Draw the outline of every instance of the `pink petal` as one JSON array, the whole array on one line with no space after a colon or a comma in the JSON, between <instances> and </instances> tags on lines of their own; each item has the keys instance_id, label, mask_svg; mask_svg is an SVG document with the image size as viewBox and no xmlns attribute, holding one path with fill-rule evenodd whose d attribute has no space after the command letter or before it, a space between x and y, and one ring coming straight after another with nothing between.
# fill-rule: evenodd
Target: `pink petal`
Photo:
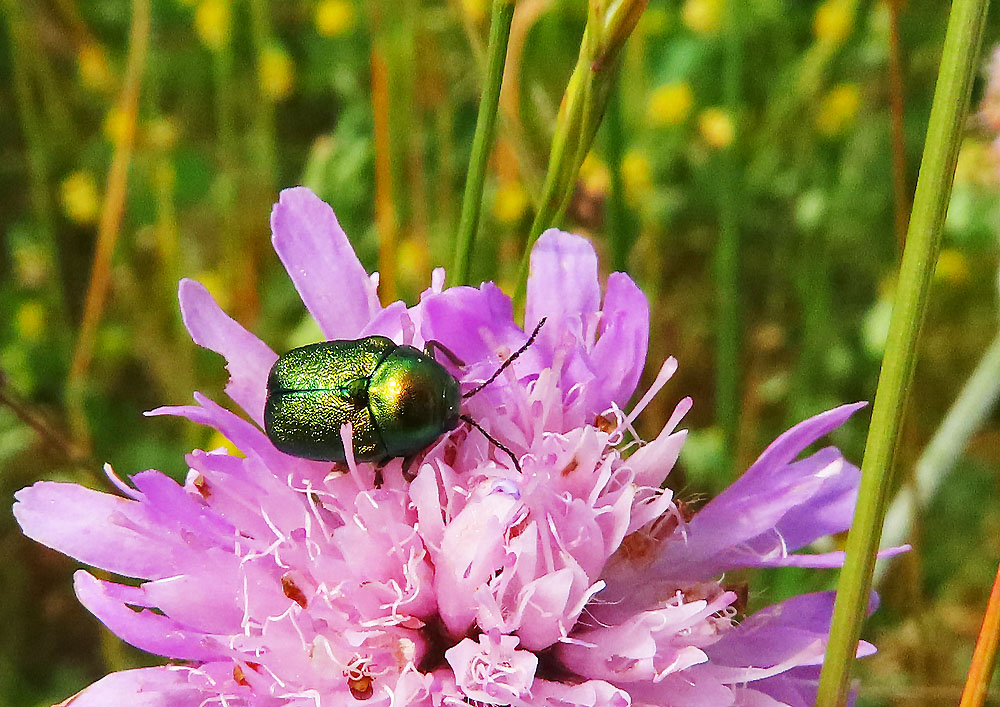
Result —
<instances>
[{"instance_id":1,"label":"pink petal","mask_svg":"<svg viewBox=\"0 0 1000 707\"><path fill-rule=\"evenodd\" d=\"M306 187L296 187L282 191L271 215L272 244L307 308L318 323L325 336L330 339L355 339L380 308L375 287L355 254L332 209Z\"/></svg>"},{"instance_id":2,"label":"pink petal","mask_svg":"<svg viewBox=\"0 0 1000 707\"><path fill-rule=\"evenodd\" d=\"M608 278L598 338L592 353L592 366L599 374L598 389L608 393L608 400L602 402L604 410L612 400L620 406L625 405L634 392L646 360L649 331L649 307L646 297L634 282L625 273L612 273Z\"/></svg>"},{"instance_id":3,"label":"pink petal","mask_svg":"<svg viewBox=\"0 0 1000 707\"><path fill-rule=\"evenodd\" d=\"M105 569L120 575L141 578L157 579L176 574L177 538L164 532L146 507L137 502L69 483L39 482L16 493L15 516L27 536L84 563Z\"/></svg>"},{"instance_id":4,"label":"pink petal","mask_svg":"<svg viewBox=\"0 0 1000 707\"><path fill-rule=\"evenodd\" d=\"M743 475L741 479L753 478L762 473L766 473L790 462L806 448L821 437L842 425L852 414L868 404L860 402L840 406L809 418L792 427L775 439Z\"/></svg>"},{"instance_id":5,"label":"pink petal","mask_svg":"<svg viewBox=\"0 0 1000 707\"><path fill-rule=\"evenodd\" d=\"M128 705L132 707L197 707L216 694L201 690L191 679L194 669L184 666L161 666L122 671L109 674L56 707L108 707L112 705Z\"/></svg>"},{"instance_id":6,"label":"pink petal","mask_svg":"<svg viewBox=\"0 0 1000 707\"><path fill-rule=\"evenodd\" d=\"M148 652L177 659L206 661L225 656L225 650L215 638L198 631L189 630L166 616L147 610L135 611L118 596L115 584L98 580L82 569L74 574L74 586L79 601L110 630L125 641Z\"/></svg>"},{"instance_id":7,"label":"pink petal","mask_svg":"<svg viewBox=\"0 0 1000 707\"><path fill-rule=\"evenodd\" d=\"M578 338L584 340L580 317L598 312L600 308L600 289L597 256L591 244L585 238L554 229L549 229L542 234L534 246L530 258L530 274L527 286L525 321L526 328L533 328L542 317L549 317L549 322L543 330L543 336L555 338L555 333L569 328L577 333Z\"/></svg>"},{"instance_id":8,"label":"pink petal","mask_svg":"<svg viewBox=\"0 0 1000 707\"><path fill-rule=\"evenodd\" d=\"M179 286L179 296L182 318L195 343L226 357L230 379L226 386L226 393L259 424L263 425L263 412L268 374L277 357L271 349L221 310L206 288L195 280L183 279Z\"/></svg>"}]
</instances>

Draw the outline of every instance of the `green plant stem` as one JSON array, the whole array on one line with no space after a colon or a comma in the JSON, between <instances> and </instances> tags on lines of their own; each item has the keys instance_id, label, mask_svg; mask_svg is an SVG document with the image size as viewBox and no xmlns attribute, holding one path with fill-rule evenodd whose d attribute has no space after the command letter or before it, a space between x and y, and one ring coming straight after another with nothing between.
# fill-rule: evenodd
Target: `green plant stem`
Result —
<instances>
[{"instance_id":1,"label":"green plant stem","mask_svg":"<svg viewBox=\"0 0 1000 707\"><path fill-rule=\"evenodd\" d=\"M275 148L276 141L275 132L275 113L274 102L266 97L262 97L260 105L254 111L254 138L252 148L258 161L255 173L261 176L268 191L273 190L277 175ZM274 35L270 13L270 3L266 0L249 0L251 35L259 66L260 59L274 40Z\"/></svg>"},{"instance_id":2,"label":"green plant stem","mask_svg":"<svg viewBox=\"0 0 1000 707\"><path fill-rule=\"evenodd\" d=\"M611 244L612 258L612 266L614 270L624 272L627 268L628 257L635 240L635 231L627 208L623 174L621 169L625 151L625 141L621 83L620 79L616 84L608 104L605 126L606 133L605 148L611 176L606 212L606 232Z\"/></svg>"},{"instance_id":3,"label":"green plant stem","mask_svg":"<svg viewBox=\"0 0 1000 707\"><path fill-rule=\"evenodd\" d=\"M54 310L56 320L65 323L66 319L66 298L59 266L60 256L56 234L53 199L50 190L51 168L52 159L33 91L28 71L27 63L30 52L30 43L28 22L24 15L24 8L15 0L4 0L3 7L9 29L13 82L19 118L26 144L30 200L47 260L52 266L52 282L55 293L50 303Z\"/></svg>"},{"instance_id":4,"label":"green plant stem","mask_svg":"<svg viewBox=\"0 0 1000 707\"><path fill-rule=\"evenodd\" d=\"M740 366L742 331L740 307L739 262L739 248L740 234L739 213L742 206L737 146L740 137L738 128L733 142L721 155L721 183L719 207L720 238L714 253L714 266L716 282L716 417L725 437L726 458L731 461L737 440L740 414ZM743 54L741 32L741 2L727 2L724 27L725 55L723 76L725 103L731 118L738 123L742 89Z\"/></svg>"},{"instance_id":5,"label":"green plant stem","mask_svg":"<svg viewBox=\"0 0 1000 707\"><path fill-rule=\"evenodd\" d=\"M904 543L910 534L916 514L930 503L943 484L949 472L961 456L973 434L982 427L1000 399L1000 331L965 384L915 465L913 484L902 486L887 511L882 545L893 546ZM874 576L877 585L889 562L883 562L876 568Z\"/></svg>"},{"instance_id":6,"label":"green plant stem","mask_svg":"<svg viewBox=\"0 0 1000 707\"><path fill-rule=\"evenodd\" d=\"M522 257L514 299L515 309L523 308L529 270L531 249L543 231L559 221L569 205L575 189L580 167L592 144L617 76L624 44L645 8L647 0L625 0L614 4L595 1L588 4L588 18L577 63L569 80L558 115L541 196Z\"/></svg>"},{"instance_id":7,"label":"green plant stem","mask_svg":"<svg viewBox=\"0 0 1000 707\"><path fill-rule=\"evenodd\" d=\"M462 205L458 230L454 265L450 274L453 285L469 283L469 272L474 241L477 235L487 163L494 141L506 55L515 6L514 0L494 0L491 19L486 75L479 108Z\"/></svg>"},{"instance_id":8,"label":"green plant stem","mask_svg":"<svg viewBox=\"0 0 1000 707\"><path fill-rule=\"evenodd\" d=\"M839 579L831 631L817 696L817 707L834 707L846 703L850 673L868 603L870 585L892 479L893 459L916 357L916 346L953 182L955 166L985 21L989 0L954 0L951 10L900 272L883 364L878 383L869 435L864 456L857 508L847 541L845 564Z\"/></svg>"}]
</instances>

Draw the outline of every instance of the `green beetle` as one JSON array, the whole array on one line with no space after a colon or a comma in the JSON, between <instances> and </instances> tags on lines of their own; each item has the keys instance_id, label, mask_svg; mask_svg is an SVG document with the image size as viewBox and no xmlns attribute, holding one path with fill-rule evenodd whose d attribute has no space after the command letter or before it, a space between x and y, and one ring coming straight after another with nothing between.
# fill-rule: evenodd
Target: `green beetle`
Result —
<instances>
[{"instance_id":1,"label":"green beetle","mask_svg":"<svg viewBox=\"0 0 1000 707\"><path fill-rule=\"evenodd\" d=\"M385 336L372 336L360 339L325 341L296 348L279 357L269 373L264 414L265 431L277 449L294 456L316 460L340 462L347 461L340 428L350 422L355 460L382 464L393 458L404 457L406 467L411 458L463 421L479 429L491 442L508 454L520 471L516 456L461 410L461 400L479 393L532 344L545 320L541 320L525 344L510 356L488 379L463 395L457 379L434 358L434 350L440 350L459 367L464 364L440 343L429 341L424 351L394 342Z\"/></svg>"}]
</instances>

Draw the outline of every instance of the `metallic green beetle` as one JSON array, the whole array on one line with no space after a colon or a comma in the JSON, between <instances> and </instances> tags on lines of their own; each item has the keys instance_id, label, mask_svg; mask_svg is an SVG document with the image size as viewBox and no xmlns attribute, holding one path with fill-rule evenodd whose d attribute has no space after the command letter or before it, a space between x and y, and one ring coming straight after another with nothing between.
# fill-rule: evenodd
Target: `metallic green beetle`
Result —
<instances>
[{"instance_id":1,"label":"metallic green beetle","mask_svg":"<svg viewBox=\"0 0 1000 707\"><path fill-rule=\"evenodd\" d=\"M463 421L473 426L511 457L519 471L518 459L471 418L461 413L461 400L480 392L531 345L545 320L542 319L524 345L506 359L493 375L464 395L460 393L458 380L433 357L435 349L443 352L458 366L464 365L439 342L429 342L424 352L408 345L400 345L381 335L361 339L325 341L296 348L279 357L268 375L264 420L266 433L278 449L293 456L317 460L341 462L347 461L340 430L344 424L351 423L354 456L357 461L381 464L395 457L411 458Z\"/></svg>"}]
</instances>

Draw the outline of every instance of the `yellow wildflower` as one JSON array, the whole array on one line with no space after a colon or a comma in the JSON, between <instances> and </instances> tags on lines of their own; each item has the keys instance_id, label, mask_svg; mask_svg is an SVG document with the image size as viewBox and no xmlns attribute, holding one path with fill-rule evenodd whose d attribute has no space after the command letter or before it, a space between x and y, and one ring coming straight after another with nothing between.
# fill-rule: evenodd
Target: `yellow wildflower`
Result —
<instances>
[{"instance_id":1,"label":"yellow wildflower","mask_svg":"<svg viewBox=\"0 0 1000 707\"><path fill-rule=\"evenodd\" d=\"M997 156L993 145L975 137L966 137L962 142L957 160L955 174L955 185L972 184L994 186L998 183L997 164Z\"/></svg>"},{"instance_id":2,"label":"yellow wildflower","mask_svg":"<svg viewBox=\"0 0 1000 707\"><path fill-rule=\"evenodd\" d=\"M594 153L590 151L585 158L580 168L579 177L585 191L594 195L606 195L610 188L611 176L607 165Z\"/></svg>"},{"instance_id":3,"label":"yellow wildflower","mask_svg":"<svg viewBox=\"0 0 1000 707\"><path fill-rule=\"evenodd\" d=\"M425 285L428 274L431 270L426 240L408 236L400 239L397 246L396 258L398 283L401 289L412 291L420 291Z\"/></svg>"},{"instance_id":4,"label":"yellow wildflower","mask_svg":"<svg viewBox=\"0 0 1000 707\"><path fill-rule=\"evenodd\" d=\"M104 50L98 44L87 44L79 49L77 56L77 67L80 80L83 86L93 91L104 91L112 85L112 76Z\"/></svg>"},{"instance_id":5,"label":"yellow wildflower","mask_svg":"<svg viewBox=\"0 0 1000 707\"><path fill-rule=\"evenodd\" d=\"M77 171L68 176L61 184L60 195L64 214L73 222L82 225L89 225L96 222L100 206L100 198L96 182L92 174L86 171Z\"/></svg>"},{"instance_id":6,"label":"yellow wildflower","mask_svg":"<svg viewBox=\"0 0 1000 707\"><path fill-rule=\"evenodd\" d=\"M815 127L822 134L829 137L833 137L840 134L856 117L860 104L860 90L856 84L837 84L820 101L819 109L815 117Z\"/></svg>"},{"instance_id":7,"label":"yellow wildflower","mask_svg":"<svg viewBox=\"0 0 1000 707\"><path fill-rule=\"evenodd\" d=\"M935 279L957 287L963 284L969 279L969 267L967 259L961 251L951 248L941 249L935 268Z\"/></svg>"},{"instance_id":8,"label":"yellow wildflower","mask_svg":"<svg viewBox=\"0 0 1000 707\"><path fill-rule=\"evenodd\" d=\"M510 224L520 221L529 207L529 198L524 186L517 180L508 180L501 184L494 196L492 213L499 223Z\"/></svg>"},{"instance_id":9,"label":"yellow wildflower","mask_svg":"<svg viewBox=\"0 0 1000 707\"><path fill-rule=\"evenodd\" d=\"M113 144L118 144L130 137L135 127L126 112L116 106L111 108L106 115L103 124L103 132L107 140Z\"/></svg>"},{"instance_id":10,"label":"yellow wildflower","mask_svg":"<svg viewBox=\"0 0 1000 707\"><path fill-rule=\"evenodd\" d=\"M245 457L245 454L232 442L219 431L213 431L207 447L208 450L224 449L230 456Z\"/></svg>"},{"instance_id":11,"label":"yellow wildflower","mask_svg":"<svg viewBox=\"0 0 1000 707\"><path fill-rule=\"evenodd\" d=\"M260 88L266 97L274 101L280 101L287 97L291 92L294 81L294 66L292 60L284 50L277 46L268 46L262 50L258 63Z\"/></svg>"},{"instance_id":12,"label":"yellow wildflower","mask_svg":"<svg viewBox=\"0 0 1000 707\"><path fill-rule=\"evenodd\" d=\"M157 150L165 152L170 150L176 145L178 134L176 126L172 120L168 117L161 116L152 120L146 128L146 140L150 146Z\"/></svg>"},{"instance_id":13,"label":"yellow wildflower","mask_svg":"<svg viewBox=\"0 0 1000 707\"><path fill-rule=\"evenodd\" d=\"M726 148L732 143L735 137L735 125L728 112L722 108L712 107L701 112L698 118L698 129L702 137L709 146L718 149Z\"/></svg>"},{"instance_id":14,"label":"yellow wildflower","mask_svg":"<svg viewBox=\"0 0 1000 707\"><path fill-rule=\"evenodd\" d=\"M663 85L653 90L648 100L646 114L649 123L657 127L679 125L686 120L693 106L694 98L692 90L689 84L685 82L677 82Z\"/></svg>"},{"instance_id":15,"label":"yellow wildflower","mask_svg":"<svg viewBox=\"0 0 1000 707\"><path fill-rule=\"evenodd\" d=\"M814 16L813 31L818 42L833 46L840 46L851 34L853 27L855 7L853 0L825 0L817 9Z\"/></svg>"},{"instance_id":16,"label":"yellow wildflower","mask_svg":"<svg viewBox=\"0 0 1000 707\"><path fill-rule=\"evenodd\" d=\"M231 29L231 9L229 0L200 0L195 10L194 19L195 30L202 43L208 48L214 51L218 51L224 48L229 42Z\"/></svg>"},{"instance_id":17,"label":"yellow wildflower","mask_svg":"<svg viewBox=\"0 0 1000 707\"><path fill-rule=\"evenodd\" d=\"M230 294L224 280L218 272L214 271L203 271L195 277L209 292L222 309L227 310L230 303Z\"/></svg>"},{"instance_id":18,"label":"yellow wildflower","mask_svg":"<svg viewBox=\"0 0 1000 707\"><path fill-rule=\"evenodd\" d=\"M16 330L19 338L29 341L37 341L41 339L46 327L47 319L46 309L42 303L36 300L30 300L20 305L16 317Z\"/></svg>"},{"instance_id":19,"label":"yellow wildflower","mask_svg":"<svg viewBox=\"0 0 1000 707\"><path fill-rule=\"evenodd\" d=\"M355 26L355 9L353 3L349 0L321 0L316 6L314 19L317 30L321 35L328 37L336 37L347 33Z\"/></svg>"},{"instance_id":20,"label":"yellow wildflower","mask_svg":"<svg viewBox=\"0 0 1000 707\"><path fill-rule=\"evenodd\" d=\"M623 156L621 167L622 178L626 197L630 203L635 204L641 201L649 191L653 185L652 167L649 157L645 152L637 149L631 149Z\"/></svg>"},{"instance_id":21,"label":"yellow wildflower","mask_svg":"<svg viewBox=\"0 0 1000 707\"><path fill-rule=\"evenodd\" d=\"M652 7L646 9L640 19L637 30L648 36L663 34L670 27L670 18L667 12L663 8L657 7Z\"/></svg>"},{"instance_id":22,"label":"yellow wildflower","mask_svg":"<svg viewBox=\"0 0 1000 707\"><path fill-rule=\"evenodd\" d=\"M461 0L461 5L462 9L469 21L475 24L481 24L486 18L488 5L486 0Z\"/></svg>"},{"instance_id":23,"label":"yellow wildflower","mask_svg":"<svg viewBox=\"0 0 1000 707\"><path fill-rule=\"evenodd\" d=\"M681 18L684 25L694 33L712 35L717 33L721 26L723 8L724 10L723 0L686 0L681 11Z\"/></svg>"}]
</instances>

